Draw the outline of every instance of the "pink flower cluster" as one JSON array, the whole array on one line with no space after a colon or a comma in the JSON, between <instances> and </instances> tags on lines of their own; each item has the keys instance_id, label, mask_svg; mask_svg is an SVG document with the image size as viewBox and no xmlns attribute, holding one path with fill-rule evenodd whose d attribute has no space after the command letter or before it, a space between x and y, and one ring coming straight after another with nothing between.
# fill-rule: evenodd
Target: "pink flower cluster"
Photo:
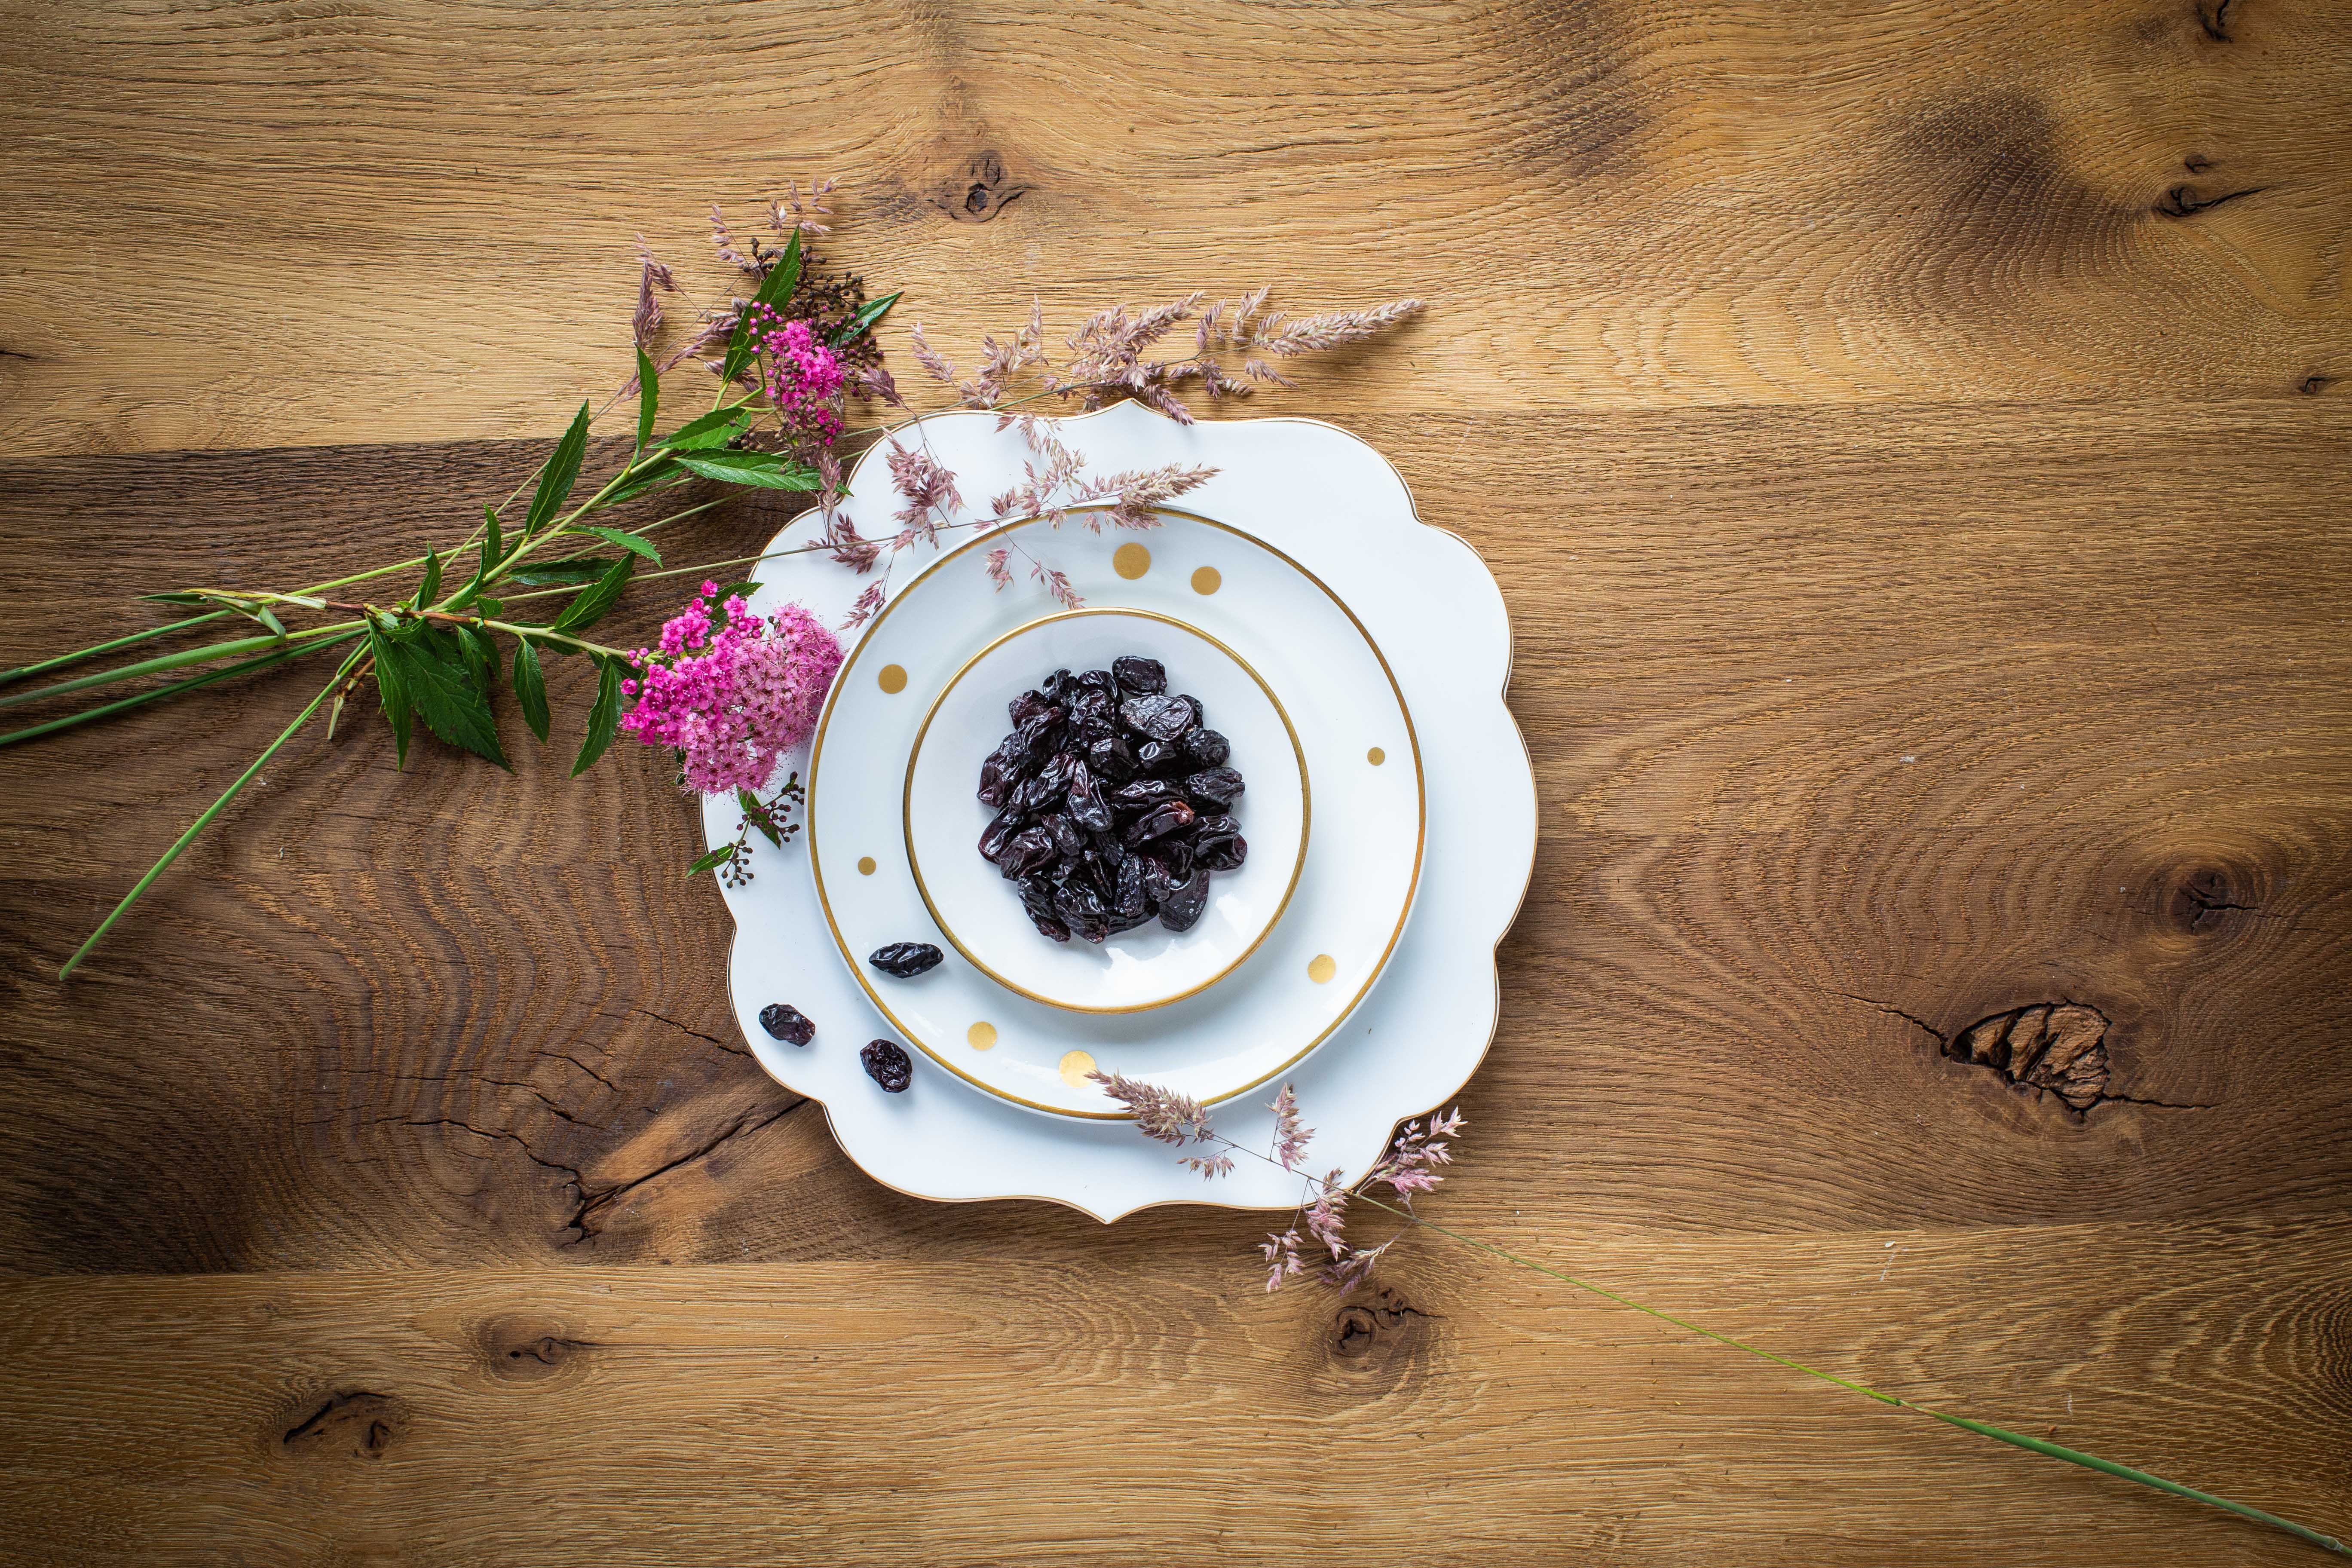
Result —
<instances>
[{"instance_id":1,"label":"pink flower cluster","mask_svg":"<svg viewBox=\"0 0 2352 1568\"><path fill-rule=\"evenodd\" d=\"M764 621L751 615L740 595L729 598L716 629L709 601L719 593L716 583L705 582L700 593L662 627L658 651L640 648L633 657L642 674L622 683L623 692L637 700L619 725L648 744L671 746L680 753L685 785L705 795L764 790L783 754L807 740L843 656L835 634L800 605L786 605Z\"/></svg>"},{"instance_id":2,"label":"pink flower cluster","mask_svg":"<svg viewBox=\"0 0 2352 1568\"><path fill-rule=\"evenodd\" d=\"M753 340L764 369L764 389L786 432L828 445L840 435L842 424L837 403L845 383L845 372L833 350L816 342L806 321L782 319L770 306L752 305Z\"/></svg>"}]
</instances>

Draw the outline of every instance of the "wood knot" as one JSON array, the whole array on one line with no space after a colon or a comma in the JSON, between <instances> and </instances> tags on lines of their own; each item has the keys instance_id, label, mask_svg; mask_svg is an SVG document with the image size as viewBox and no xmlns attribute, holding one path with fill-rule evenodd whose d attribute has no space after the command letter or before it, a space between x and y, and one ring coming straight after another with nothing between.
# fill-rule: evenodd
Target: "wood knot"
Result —
<instances>
[{"instance_id":1,"label":"wood knot","mask_svg":"<svg viewBox=\"0 0 2352 1568\"><path fill-rule=\"evenodd\" d=\"M1033 187L1029 184L1008 176L1003 162L995 152L988 149L971 156L958 175L946 180L929 200L955 221L979 223L992 221L1005 206Z\"/></svg>"},{"instance_id":2,"label":"wood knot","mask_svg":"<svg viewBox=\"0 0 2352 1568\"><path fill-rule=\"evenodd\" d=\"M394 1396L368 1390L338 1391L284 1432L280 1445L289 1454L331 1460L345 1458L373 1460L381 1458L406 1429L407 1413L404 1405Z\"/></svg>"},{"instance_id":3,"label":"wood knot","mask_svg":"<svg viewBox=\"0 0 2352 1568\"><path fill-rule=\"evenodd\" d=\"M2175 880L2164 902L2166 917L2180 930L2190 934L2206 935L2222 927L2233 911L2251 911L2255 906L2240 893L2226 869L2210 866L2193 868Z\"/></svg>"},{"instance_id":4,"label":"wood knot","mask_svg":"<svg viewBox=\"0 0 2352 1568\"><path fill-rule=\"evenodd\" d=\"M477 1338L492 1375L509 1381L536 1381L547 1378L595 1347L593 1342L572 1336L559 1327L519 1316L490 1319L480 1327Z\"/></svg>"},{"instance_id":5,"label":"wood knot","mask_svg":"<svg viewBox=\"0 0 2352 1568\"><path fill-rule=\"evenodd\" d=\"M2301 395L2315 396L2319 395L2336 383L2336 377L2315 371L2297 383L2296 389Z\"/></svg>"},{"instance_id":6,"label":"wood knot","mask_svg":"<svg viewBox=\"0 0 2352 1568\"><path fill-rule=\"evenodd\" d=\"M2096 1009L2072 1002L2021 1007L1979 1020L1946 1044L1946 1057L1993 1069L2011 1086L2057 1095L2077 1116L2105 1097L2111 1071L2105 1039L2111 1020Z\"/></svg>"},{"instance_id":7,"label":"wood knot","mask_svg":"<svg viewBox=\"0 0 2352 1568\"><path fill-rule=\"evenodd\" d=\"M1331 1346L1334 1355L1346 1362L1361 1362L1377 1351L1389 1354L1409 1344L1417 1321L1430 1317L1407 1302L1392 1289L1383 1289L1373 1298L1343 1305L1335 1316Z\"/></svg>"}]
</instances>

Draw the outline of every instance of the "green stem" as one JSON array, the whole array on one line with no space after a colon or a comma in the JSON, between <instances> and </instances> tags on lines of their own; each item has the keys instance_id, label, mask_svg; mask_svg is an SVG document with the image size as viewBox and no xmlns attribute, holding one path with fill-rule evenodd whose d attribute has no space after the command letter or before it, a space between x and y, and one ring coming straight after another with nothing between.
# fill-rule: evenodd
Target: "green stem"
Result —
<instances>
[{"instance_id":1,"label":"green stem","mask_svg":"<svg viewBox=\"0 0 2352 1568\"><path fill-rule=\"evenodd\" d=\"M582 651L625 659L632 658L629 652L552 631L546 627L515 624L478 617L475 624L484 628L501 630L520 637L526 637L535 641L555 641L564 643Z\"/></svg>"},{"instance_id":2,"label":"green stem","mask_svg":"<svg viewBox=\"0 0 2352 1568\"><path fill-rule=\"evenodd\" d=\"M348 642L363 634L362 629L350 629L331 637L283 649L146 691L138 695L0 736L1 748L112 715L124 710Z\"/></svg>"},{"instance_id":3,"label":"green stem","mask_svg":"<svg viewBox=\"0 0 2352 1568\"><path fill-rule=\"evenodd\" d=\"M2213 1507L2264 1525L2340 1556L2352 1557L2352 1549L2339 1540L2262 1510L2078 1450L1908 1401L1831 1374L1647 1305L1358 1192L1353 1198L1424 1228L1696 1335L1887 1405L1913 1412L1991 1439ZM1254 1150L1242 1150L1262 1159Z\"/></svg>"},{"instance_id":4,"label":"green stem","mask_svg":"<svg viewBox=\"0 0 2352 1568\"><path fill-rule=\"evenodd\" d=\"M174 842L59 969L60 981L68 976L136 900L143 893L318 710L363 655L355 651L328 683L220 796Z\"/></svg>"},{"instance_id":5,"label":"green stem","mask_svg":"<svg viewBox=\"0 0 2352 1568\"><path fill-rule=\"evenodd\" d=\"M146 629L73 652L55 657L0 674L0 685L11 683L174 632L226 617L233 612L220 610Z\"/></svg>"},{"instance_id":6,"label":"green stem","mask_svg":"<svg viewBox=\"0 0 2352 1568\"><path fill-rule=\"evenodd\" d=\"M137 677L222 659L310 640L342 627L310 628L286 637L266 634L193 648L33 689L0 696L0 708L26 703Z\"/></svg>"}]
</instances>

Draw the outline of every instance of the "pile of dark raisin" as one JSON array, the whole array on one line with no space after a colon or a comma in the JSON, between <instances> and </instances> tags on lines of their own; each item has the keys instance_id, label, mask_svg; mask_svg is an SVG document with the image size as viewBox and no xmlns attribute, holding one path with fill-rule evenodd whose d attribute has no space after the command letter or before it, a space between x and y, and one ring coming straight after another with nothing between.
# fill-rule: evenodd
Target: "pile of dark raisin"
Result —
<instances>
[{"instance_id":1,"label":"pile of dark raisin","mask_svg":"<svg viewBox=\"0 0 2352 1568\"><path fill-rule=\"evenodd\" d=\"M1190 930L1205 910L1212 873L1239 868L1248 849L1230 808L1244 788L1225 737L1205 726L1202 704L1190 695L1170 695L1164 667L1155 659L1123 656L1108 670L1059 671L1008 705L1013 730L982 765L977 798L998 812L979 840L980 853L1018 887L1024 907L1039 932L1059 942L1076 936L1094 944L1157 918L1171 932Z\"/></svg>"}]
</instances>

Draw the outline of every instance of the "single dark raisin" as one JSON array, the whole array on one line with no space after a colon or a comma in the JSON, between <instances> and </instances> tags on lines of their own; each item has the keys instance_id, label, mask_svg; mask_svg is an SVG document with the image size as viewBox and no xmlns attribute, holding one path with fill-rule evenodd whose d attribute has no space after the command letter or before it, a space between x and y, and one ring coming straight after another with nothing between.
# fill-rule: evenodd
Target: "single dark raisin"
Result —
<instances>
[{"instance_id":1,"label":"single dark raisin","mask_svg":"<svg viewBox=\"0 0 2352 1568\"><path fill-rule=\"evenodd\" d=\"M1217 767L1192 773L1184 782L1184 794L1196 806L1227 808L1245 789L1244 782L1239 772L1230 767Z\"/></svg>"},{"instance_id":2,"label":"single dark raisin","mask_svg":"<svg viewBox=\"0 0 2352 1568\"><path fill-rule=\"evenodd\" d=\"M1043 713L1055 705L1043 691L1032 689L1024 693L1008 705L1010 721L1016 727L1030 719Z\"/></svg>"},{"instance_id":3,"label":"single dark raisin","mask_svg":"<svg viewBox=\"0 0 2352 1568\"><path fill-rule=\"evenodd\" d=\"M1212 879L1208 869L1196 868L1189 879L1173 883L1160 906L1160 918L1164 928L1178 934L1189 930L1198 921L1205 909Z\"/></svg>"},{"instance_id":4,"label":"single dark raisin","mask_svg":"<svg viewBox=\"0 0 2352 1568\"><path fill-rule=\"evenodd\" d=\"M1038 815L1060 799L1066 792L1066 784L1049 779L1042 771L1037 774L1024 780L1012 795L1007 806L1027 816Z\"/></svg>"},{"instance_id":5,"label":"single dark raisin","mask_svg":"<svg viewBox=\"0 0 2352 1568\"><path fill-rule=\"evenodd\" d=\"M1007 737L983 763L981 770L978 797L984 805L1001 808L1006 804L1024 775L1024 766L1018 733Z\"/></svg>"},{"instance_id":6,"label":"single dark raisin","mask_svg":"<svg viewBox=\"0 0 2352 1568\"><path fill-rule=\"evenodd\" d=\"M1196 823L1192 837L1197 863L1215 871L1229 871L1238 868L1245 858L1247 848L1236 819L1229 815L1203 815Z\"/></svg>"},{"instance_id":7,"label":"single dark raisin","mask_svg":"<svg viewBox=\"0 0 2352 1568\"><path fill-rule=\"evenodd\" d=\"M878 1038L871 1041L860 1052L861 1062L867 1075L887 1093L902 1093L908 1088L912 1079L912 1062L905 1048L893 1041Z\"/></svg>"},{"instance_id":8,"label":"single dark raisin","mask_svg":"<svg viewBox=\"0 0 2352 1568\"><path fill-rule=\"evenodd\" d=\"M1081 763L1074 771L1073 777L1064 797L1069 816L1076 826L1089 832L1108 832L1114 825L1112 806L1087 767Z\"/></svg>"},{"instance_id":9,"label":"single dark raisin","mask_svg":"<svg viewBox=\"0 0 2352 1568\"><path fill-rule=\"evenodd\" d=\"M1150 916L1150 900L1147 895L1142 859L1139 857L1126 857L1116 866L1116 887L1112 905L1118 918L1139 924Z\"/></svg>"},{"instance_id":10,"label":"single dark raisin","mask_svg":"<svg viewBox=\"0 0 2352 1568\"><path fill-rule=\"evenodd\" d=\"M1193 846L1180 836L1171 835L1156 841L1151 849L1167 866L1171 882L1181 882L1192 876L1198 856Z\"/></svg>"},{"instance_id":11,"label":"single dark raisin","mask_svg":"<svg viewBox=\"0 0 2352 1568\"><path fill-rule=\"evenodd\" d=\"M1065 700L1074 683L1074 677L1070 670L1065 668L1056 670L1040 684L1039 689L1052 701L1059 702Z\"/></svg>"},{"instance_id":12,"label":"single dark raisin","mask_svg":"<svg viewBox=\"0 0 2352 1568\"><path fill-rule=\"evenodd\" d=\"M1102 692L1107 695L1114 692L1115 685L1113 671L1101 669L1092 669L1079 673L1075 679L1075 684L1079 689Z\"/></svg>"},{"instance_id":13,"label":"single dark raisin","mask_svg":"<svg viewBox=\"0 0 2352 1568\"><path fill-rule=\"evenodd\" d=\"M1023 879L1019 886L1020 897L1025 911L1039 932L1058 942L1067 942L1071 936L1069 927L1059 916L1055 909L1054 886L1041 875Z\"/></svg>"},{"instance_id":14,"label":"single dark raisin","mask_svg":"<svg viewBox=\"0 0 2352 1568\"><path fill-rule=\"evenodd\" d=\"M1056 913L1066 924L1074 936L1098 945L1109 936L1109 914L1098 894L1083 878L1074 877L1056 889L1055 904Z\"/></svg>"},{"instance_id":15,"label":"single dark raisin","mask_svg":"<svg viewBox=\"0 0 2352 1568\"><path fill-rule=\"evenodd\" d=\"M1166 673L1160 661L1138 656L1127 656L1114 659L1111 671L1119 692L1127 696L1159 695L1166 691Z\"/></svg>"},{"instance_id":16,"label":"single dark raisin","mask_svg":"<svg viewBox=\"0 0 2352 1568\"><path fill-rule=\"evenodd\" d=\"M1134 776L1138 765L1134 750L1125 737L1114 735L1092 742L1088 746L1086 759L1092 772L1099 777L1108 779L1115 783L1123 782Z\"/></svg>"},{"instance_id":17,"label":"single dark raisin","mask_svg":"<svg viewBox=\"0 0 2352 1568\"><path fill-rule=\"evenodd\" d=\"M1181 790L1177 784L1162 779L1145 778L1133 781L1110 792L1110 804L1119 811L1132 815L1139 814L1180 797Z\"/></svg>"},{"instance_id":18,"label":"single dark raisin","mask_svg":"<svg viewBox=\"0 0 2352 1568\"><path fill-rule=\"evenodd\" d=\"M763 1008L759 1016L763 1029L773 1038L804 1047L813 1040L815 1031L814 1024L796 1008L782 1004L773 1004Z\"/></svg>"},{"instance_id":19,"label":"single dark raisin","mask_svg":"<svg viewBox=\"0 0 2352 1568\"><path fill-rule=\"evenodd\" d=\"M1181 800L1170 800L1151 808L1129 827L1125 836L1127 843L1131 847L1163 837L1191 826L1195 819L1195 814L1191 806Z\"/></svg>"},{"instance_id":20,"label":"single dark raisin","mask_svg":"<svg viewBox=\"0 0 2352 1568\"><path fill-rule=\"evenodd\" d=\"M1181 743L1186 753L1194 761L1206 767L1223 766L1230 758L1230 742L1222 733L1204 728L1197 728L1184 734Z\"/></svg>"},{"instance_id":21,"label":"single dark raisin","mask_svg":"<svg viewBox=\"0 0 2352 1568\"><path fill-rule=\"evenodd\" d=\"M1179 694L1173 699L1177 702L1187 705L1190 710L1190 721L1184 728L1186 731L1205 724L1205 710L1198 699L1188 694ZM1180 736L1185 731L1179 731Z\"/></svg>"},{"instance_id":22,"label":"single dark raisin","mask_svg":"<svg viewBox=\"0 0 2352 1568\"><path fill-rule=\"evenodd\" d=\"M930 970L942 961L942 951L934 944L917 942L898 942L877 949L867 959L870 965L898 978L911 978Z\"/></svg>"},{"instance_id":23,"label":"single dark raisin","mask_svg":"<svg viewBox=\"0 0 2352 1568\"><path fill-rule=\"evenodd\" d=\"M1139 768L1144 774L1166 778L1178 777L1192 770L1192 760L1179 743L1148 740L1135 750Z\"/></svg>"},{"instance_id":24,"label":"single dark raisin","mask_svg":"<svg viewBox=\"0 0 2352 1568\"><path fill-rule=\"evenodd\" d=\"M1128 728L1150 739L1171 742L1195 725L1198 718L1190 699L1154 695L1131 697L1120 704L1119 718Z\"/></svg>"},{"instance_id":25,"label":"single dark raisin","mask_svg":"<svg viewBox=\"0 0 2352 1568\"><path fill-rule=\"evenodd\" d=\"M1018 880L1044 868L1055 858L1057 851L1052 834L1041 825L1023 829L1006 841L995 861L1006 879Z\"/></svg>"},{"instance_id":26,"label":"single dark raisin","mask_svg":"<svg viewBox=\"0 0 2352 1568\"><path fill-rule=\"evenodd\" d=\"M1052 838L1056 853L1064 857L1073 857L1083 853L1087 847L1087 841L1076 824L1065 814L1050 813L1041 817L1039 825Z\"/></svg>"},{"instance_id":27,"label":"single dark raisin","mask_svg":"<svg viewBox=\"0 0 2352 1568\"><path fill-rule=\"evenodd\" d=\"M983 832L978 843L979 853L992 864L999 862L1006 844L1023 826L1023 818L1016 811L1005 810L997 815Z\"/></svg>"}]
</instances>

